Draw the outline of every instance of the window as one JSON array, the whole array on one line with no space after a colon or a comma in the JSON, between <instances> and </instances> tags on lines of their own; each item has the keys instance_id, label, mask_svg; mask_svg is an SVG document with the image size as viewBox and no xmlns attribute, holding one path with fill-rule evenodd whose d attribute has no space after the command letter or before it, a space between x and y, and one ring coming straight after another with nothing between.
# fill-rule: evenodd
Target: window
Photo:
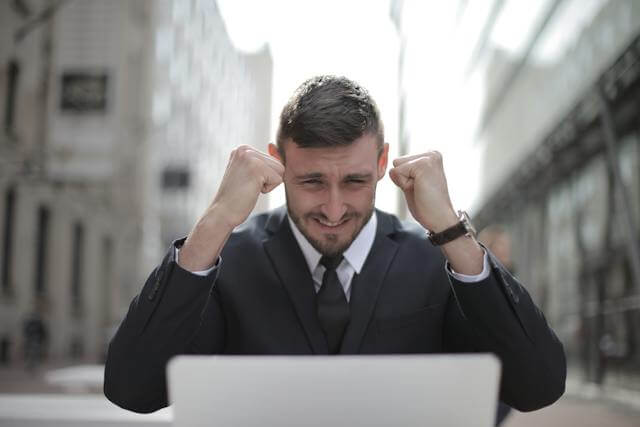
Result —
<instances>
[{"instance_id":1,"label":"window","mask_svg":"<svg viewBox=\"0 0 640 427\"><path fill-rule=\"evenodd\" d=\"M104 327L109 327L111 322L110 314L111 316L112 286L113 254L113 239L109 236L103 236L101 246L103 268L98 281L101 285L101 295L103 302L103 316L102 323Z\"/></svg>"},{"instance_id":2,"label":"window","mask_svg":"<svg viewBox=\"0 0 640 427\"><path fill-rule=\"evenodd\" d=\"M14 128L15 106L17 97L16 94L20 71L19 63L14 59L9 61L7 72L7 85L4 124L5 130L8 135L12 135Z\"/></svg>"},{"instance_id":3,"label":"window","mask_svg":"<svg viewBox=\"0 0 640 427\"><path fill-rule=\"evenodd\" d=\"M162 188L166 190L170 190L185 189L189 187L190 181L190 176L188 168L170 167L166 167L162 174Z\"/></svg>"},{"instance_id":4,"label":"window","mask_svg":"<svg viewBox=\"0 0 640 427\"><path fill-rule=\"evenodd\" d=\"M12 292L12 273L13 243L14 224L15 206L16 192L15 188L11 187L5 193L4 231L3 236L1 281L2 293L9 296Z\"/></svg>"},{"instance_id":5,"label":"window","mask_svg":"<svg viewBox=\"0 0 640 427\"><path fill-rule=\"evenodd\" d=\"M44 296L46 289L48 245L49 233L50 209L43 205L38 208L37 223L36 246L37 253L36 256L36 260L35 289L36 296Z\"/></svg>"},{"instance_id":6,"label":"window","mask_svg":"<svg viewBox=\"0 0 640 427\"><path fill-rule=\"evenodd\" d=\"M82 285L84 249L84 239L85 237L84 226L78 222L73 225L73 238L71 276L71 300L72 312L77 315L81 314L82 310Z\"/></svg>"},{"instance_id":7,"label":"window","mask_svg":"<svg viewBox=\"0 0 640 427\"><path fill-rule=\"evenodd\" d=\"M108 77L106 73L76 72L65 72L62 76L61 87L62 85L60 105L62 111L76 113L105 113L107 109Z\"/></svg>"}]
</instances>

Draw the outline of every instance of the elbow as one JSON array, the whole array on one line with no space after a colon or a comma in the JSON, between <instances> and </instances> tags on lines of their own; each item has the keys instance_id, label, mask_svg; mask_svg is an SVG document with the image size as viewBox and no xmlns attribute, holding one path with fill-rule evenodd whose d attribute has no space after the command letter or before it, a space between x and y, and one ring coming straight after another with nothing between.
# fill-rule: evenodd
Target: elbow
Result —
<instances>
[{"instance_id":1,"label":"elbow","mask_svg":"<svg viewBox=\"0 0 640 427\"><path fill-rule=\"evenodd\" d=\"M151 399L145 398L143 396L134 394L126 387L119 387L105 379L103 390L105 397L120 408L137 413L146 414L154 412L167 406L166 401L161 398L156 397Z\"/></svg>"},{"instance_id":2,"label":"elbow","mask_svg":"<svg viewBox=\"0 0 640 427\"><path fill-rule=\"evenodd\" d=\"M541 397L540 404L535 408L530 409L533 410L540 409L554 403L561 398L565 392L566 388L567 364L563 346L558 341L558 349L555 357L551 360L546 360L546 369L549 374L543 382L544 389L540 392Z\"/></svg>"},{"instance_id":3,"label":"elbow","mask_svg":"<svg viewBox=\"0 0 640 427\"><path fill-rule=\"evenodd\" d=\"M555 351L540 359L528 366L537 366L537 369L527 369L527 375L521 376L519 381L515 384L513 383L508 386L511 392L509 396L519 396L507 404L522 412L529 412L541 409L555 403L565 393L567 369L565 354L562 344L558 342Z\"/></svg>"},{"instance_id":4,"label":"elbow","mask_svg":"<svg viewBox=\"0 0 640 427\"><path fill-rule=\"evenodd\" d=\"M113 362L108 359L105 368L103 386L103 392L106 398L120 408L137 413L146 414L154 412L162 408L167 406L167 395L163 384L148 387L143 385L131 372L128 375L129 370L120 370L115 366Z\"/></svg>"},{"instance_id":5,"label":"elbow","mask_svg":"<svg viewBox=\"0 0 640 427\"><path fill-rule=\"evenodd\" d=\"M546 377L545 386L545 394L547 397L543 402L542 408L543 407L553 404L563 395L566 389L567 363L564 348L561 342L557 340L556 350L551 358L545 361L546 369L550 375Z\"/></svg>"},{"instance_id":6,"label":"elbow","mask_svg":"<svg viewBox=\"0 0 640 427\"><path fill-rule=\"evenodd\" d=\"M562 397L566 389L566 383L567 367L565 353L562 344L558 342L552 357L544 359L539 362L543 370L532 381L531 388L536 391L532 399L517 409L523 412L529 412L541 409L554 403Z\"/></svg>"},{"instance_id":7,"label":"elbow","mask_svg":"<svg viewBox=\"0 0 640 427\"><path fill-rule=\"evenodd\" d=\"M530 412L538 410L551 405L557 401L565 393L565 379L561 378L544 384L535 396L532 396L531 398L514 405L514 408L522 412Z\"/></svg>"}]
</instances>

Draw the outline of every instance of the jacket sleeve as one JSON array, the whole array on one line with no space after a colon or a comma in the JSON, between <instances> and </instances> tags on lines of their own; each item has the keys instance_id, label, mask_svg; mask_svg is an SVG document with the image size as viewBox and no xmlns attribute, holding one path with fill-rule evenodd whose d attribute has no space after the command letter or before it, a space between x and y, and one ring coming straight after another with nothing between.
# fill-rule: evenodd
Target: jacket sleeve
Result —
<instances>
[{"instance_id":1,"label":"jacket sleeve","mask_svg":"<svg viewBox=\"0 0 640 427\"><path fill-rule=\"evenodd\" d=\"M141 413L148 413L167 406L166 366L169 359L177 354L212 353L221 352L224 344L224 318L214 284L219 271L221 260L208 276L198 276L183 269L174 261L175 250L173 244L161 264L152 271L139 294L134 298L125 317L109 345L105 367L104 392L108 399L122 408ZM177 240L174 245L182 243Z\"/></svg>"},{"instance_id":2,"label":"jacket sleeve","mask_svg":"<svg viewBox=\"0 0 640 427\"><path fill-rule=\"evenodd\" d=\"M566 362L563 345L549 325L540 309L534 304L525 288L501 264L487 249L492 274L486 279L477 283L462 283L448 275L453 293L450 303L445 324L445 343L450 351L481 352L491 352L496 354L502 362L502 374L500 386L500 400L521 411L532 411L554 403L565 392Z\"/></svg>"}]
</instances>

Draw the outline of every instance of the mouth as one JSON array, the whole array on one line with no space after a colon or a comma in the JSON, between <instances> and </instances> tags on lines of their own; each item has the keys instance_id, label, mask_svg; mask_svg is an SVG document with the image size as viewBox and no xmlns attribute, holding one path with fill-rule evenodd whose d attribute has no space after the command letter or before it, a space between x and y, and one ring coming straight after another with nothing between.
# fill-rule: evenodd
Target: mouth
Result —
<instances>
[{"instance_id":1,"label":"mouth","mask_svg":"<svg viewBox=\"0 0 640 427\"><path fill-rule=\"evenodd\" d=\"M350 220L350 218L345 218L339 221L335 222L328 221L321 218L315 217L313 217L314 222L319 225L321 229L334 231L338 230Z\"/></svg>"}]
</instances>

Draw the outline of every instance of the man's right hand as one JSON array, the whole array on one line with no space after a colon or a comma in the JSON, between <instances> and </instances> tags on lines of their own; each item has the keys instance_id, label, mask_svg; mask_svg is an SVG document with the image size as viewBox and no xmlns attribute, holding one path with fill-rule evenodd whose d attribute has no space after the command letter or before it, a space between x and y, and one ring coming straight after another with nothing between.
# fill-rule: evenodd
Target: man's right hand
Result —
<instances>
[{"instance_id":1,"label":"man's right hand","mask_svg":"<svg viewBox=\"0 0 640 427\"><path fill-rule=\"evenodd\" d=\"M244 222L254 208L260 193L268 193L278 186L283 181L284 167L280 161L245 144L234 149L231 154L221 183L215 197L210 205L191 231L180 251L179 260L180 266L189 271L196 271L205 270L213 266L221 251L228 237L236 226Z\"/></svg>"},{"instance_id":2,"label":"man's right hand","mask_svg":"<svg viewBox=\"0 0 640 427\"><path fill-rule=\"evenodd\" d=\"M283 181L284 167L280 161L269 155L244 144L232 150L221 184L211 206L221 207L221 213L230 227L234 228L245 221L255 206L260 193L266 194L274 189Z\"/></svg>"}]
</instances>

